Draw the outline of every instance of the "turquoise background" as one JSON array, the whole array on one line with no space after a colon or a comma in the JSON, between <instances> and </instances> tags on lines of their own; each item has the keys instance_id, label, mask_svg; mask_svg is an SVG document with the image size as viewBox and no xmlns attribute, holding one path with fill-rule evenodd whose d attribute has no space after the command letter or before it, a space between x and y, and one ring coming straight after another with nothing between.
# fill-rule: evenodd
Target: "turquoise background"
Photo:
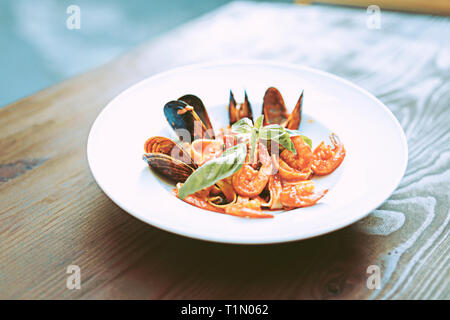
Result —
<instances>
[{"instance_id":1,"label":"turquoise background","mask_svg":"<svg viewBox=\"0 0 450 320\"><path fill-rule=\"evenodd\" d=\"M228 0L216 0L194 1L183 0L161 1L135 0L17 0L0 0L0 68L1 72L0 83L0 107L82 72L103 64L140 43L156 37L173 28L229 2ZM69 30L66 26L66 21L69 16L66 12L68 5L78 5L81 10L81 30Z\"/></svg>"}]
</instances>

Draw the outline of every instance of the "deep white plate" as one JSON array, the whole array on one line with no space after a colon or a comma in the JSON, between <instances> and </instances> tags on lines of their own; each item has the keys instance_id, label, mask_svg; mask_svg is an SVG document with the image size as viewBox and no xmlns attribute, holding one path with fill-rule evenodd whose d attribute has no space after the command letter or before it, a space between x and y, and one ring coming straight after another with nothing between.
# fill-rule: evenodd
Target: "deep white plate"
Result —
<instances>
[{"instance_id":1,"label":"deep white plate","mask_svg":"<svg viewBox=\"0 0 450 320\"><path fill-rule=\"evenodd\" d=\"M190 66L177 69L151 77L131 87L111 101L98 116L90 132L87 149L88 161L95 180L107 195L119 206L137 218L161 229L194 238L229 243L253 244L272 243L303 239L319 235L342 228L364 217L384 202L399 184L407 165L407 143L403 130L389 109L368 92L345 80L324 72L301 66L271 62L255 61L231 61ZM260 115L264 92L270 86L275 86L281 91L288 109L292 110L302 90L304 90L303 117L300 129L313 140L313 148L323 140L329 142L328 135L333 131L340 137L347 151L346 158L340 167L330 175L316 180L317 188L330 188L329 193L315 206L277 213L273 219L245 219L199 209L178 199L170 192L171 188L155 176L142 159L144 141L153 135L175 136L166 121L163 112L164 104L185 94L195 94L203 100L215 129L228 123L227 108L230 88L239 102L243 102L243 89L247 90L255 118Z\"/></svg>"}]
</instances>

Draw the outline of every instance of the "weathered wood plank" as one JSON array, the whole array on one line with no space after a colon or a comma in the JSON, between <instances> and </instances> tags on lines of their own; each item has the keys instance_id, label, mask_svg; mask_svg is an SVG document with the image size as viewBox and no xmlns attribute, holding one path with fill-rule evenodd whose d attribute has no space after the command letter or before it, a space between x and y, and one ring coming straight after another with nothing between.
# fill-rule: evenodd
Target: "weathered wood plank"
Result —
<instances>
[{"instance_id":1,"label":"weathered wood plank","mask_svg":"<svg viewBox=\"0 0 450 320\"><path fill-rule=\"evenodd\" d=\"M375 5L379 6L383 10L394 10L412 12L432 14L443 15L450 15L450 3L445 0L426 1L420 0L377 0L375 1L365 0L295 0L296 3L305 3L311 2L322 3L337 4L342 5L357 6L366 8L371 5Z\"/></svg>"},{"instance_id":2,"label":"weathered wood plank","mask_svg":"<svg viewBox=\"0 0 450 320\"><path fill-rule=\"evenodd\" d=\"M360 298L393 299L404 298L425 299L450 299L448 282L450 147L450 108L450 69L449 44L442 41L442 36L450 30L450 19L383 12L381 30L365 29L365 10L248 3L234 3L205 16L137 49L109 64L0 109L0 298L35 299L76 298L93 299L252 298L337 299ZM175 66L217 58L247 58L274 59L305 64L338 74L355 82L378 96L396 114L407 134L410 159L406 175L394 194L367 218L347 228L315 239L285 244L265 246L236 246L203 242L169 234L138 221L117 207L101 192L89 172L86 157L86 143L89 130L97 115L110 99L132 84L156 72ZM82 290L66 290L66 267L71 264L79 265L82 273ZM382 288L373 292L366 287L368 265L380 265L382 274ZM259 21L281 21L263 25Z\"/></svg>"}]
</instances>

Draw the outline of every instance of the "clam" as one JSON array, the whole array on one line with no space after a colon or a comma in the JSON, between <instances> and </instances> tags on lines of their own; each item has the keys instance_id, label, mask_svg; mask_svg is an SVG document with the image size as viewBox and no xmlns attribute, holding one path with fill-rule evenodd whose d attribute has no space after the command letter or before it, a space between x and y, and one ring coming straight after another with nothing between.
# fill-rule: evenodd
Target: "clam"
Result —
<instances>
[{"instance_id":1,"label":"clam","mask_svg":"<svg viewBox=\"0 0 450 320\"><path fill-rule=\"evenodd\" d=\"M201 99L194 95L189 94L181 97L177 100L170 101L164 105L164 113L167 120L178 136L180 141L190 143L196 140L212 139L216 138L207 112ZM145 151L143 158L149 165L153 169L174 182L184 182L194 171L199 166L191 157L190 153L181 146L170 139L165 137L156 136L147 140L144 147Z\"/></svg>"},{"instance_id":2,"label":"clam","mask_svg":"<svg viewBox=\"0 0 450 320\"><path fill-rule=\"evenodd\" d=\"M263 125L278 124L288 129L297 130L299 127L301 120L302 108L303 94L303 90L298 101L294 109L291 114L288 114L284 101L280 92L274 87L271 87L266 90L263 103L262 112L264 116L264 120Z\"/></svg>"},{"instance_id":3,"label":"clam","mask_svg":"<svg viewBox=\"0 0 450 320\"><path fill-rule=\"evenodd\" d=\"M231 90L230 91L230 97L228 109L229 113L229 121L230 125L231 125L243 118L246 117L253 121L252 109L249 101L248 98L246 91L244 91L245 98L243 103L237 104L234 98L234 96Z\"/></svg>"},{"instance_id":4,"label":"clam","mask_svg":"<svg viewBox=\"0 0 450 320\"><path fill-rule=\"evenodd\" d=\"M145 143L144 147L145 153L157 153L164 154L170 156L175 159L183 162L197 169L197 166L192 159L189 153L182 147L167 137L155 136L148 139Z\"/></svg>"},{"instance_id":5,"label":"clam","mask_svg":"<svg viewBox=\"0 0 450 320\"><path fill-rule=\"evenodd\" d=\"M165 137L155 136L147 140L144 146L145 153L143 157L150 167L169 179L175 182L185 182L188 177L192 174L197 167L187 151L170 139Z\"/></svg>"},{"instance_id":6,"label":"clam","mask_svg":"<svg viewBox=\"0 0 450 320\"><path fill-rule=\"evenodd\" d=\"M190 149L193 157L192 159L189 152L169 138L156 136L148 139L145 143L144 148L145 153L143 158L151 168L163 176L176 183L181 182L185 182L190 175L201 165L215 156L223 153L223 142L219 140L203 139L198 139L193 142ZM214 201L219 201L219 204L213 203L218 207L231 201L235 201L235 194L232 194L229 187L222 182L218 182L215 187L219 193L214 197Z\"/></svg>"},{"instance_id":7,"label":"clam","mask_svg":"<svg viewBox=\"0 0 450 320\"><path fill-rule=\"evenodd\" d=\"M175 182L185 182L190 175L194 172L194 169L190 166L181 161L175 159L167 155L163 154L148 153L144 154L143 158L149 165L153 169L165 177Z\"/></svg>"}]
</instances>

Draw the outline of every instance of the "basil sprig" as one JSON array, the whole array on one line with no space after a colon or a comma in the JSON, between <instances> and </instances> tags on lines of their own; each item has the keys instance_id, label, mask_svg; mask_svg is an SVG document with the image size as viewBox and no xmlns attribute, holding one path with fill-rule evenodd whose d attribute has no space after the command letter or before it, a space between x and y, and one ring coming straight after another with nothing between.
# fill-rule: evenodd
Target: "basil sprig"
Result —
<instances>
[{"instance_id":1,"label":"basil sprig","mask_svg":"<svg viewBox=\"0 0 450 320\"><path fill-rule=\"evenodd\" d=\"M192 173L179 190L178 196L183 199L187 196L212 185L219 181L228 177L240 170L245 162L247 154L247 143L240 143L224 151L220 157L208 161ZM296 154L296 150L290 137L300 135L307 144L312 148L312 141L297 130L286 129L278 124L269 125L263 127L263 121L264 117L262 114L253 124L251 120L247 118L243 118L232 125L232 131L240 135L249 136L250 146L250 159L253 159L257 146L259 140L274 141L282 145L283 147Z\"/></svg>"},{"instance_id":2,"label":"basil sprig","mask_svg":"<svg viewBox=\"0 0 450 320\"><path fill-rule=\"evenodd\" d=\"M269 140L274 141L280 144L287 149L295 154L297 153L293 143L291 139L290 140L290 135L286 130L286 129L281 126L277 124L273 124L275 125L270 125L263 127L260 131L260 137L261 139L269 141Z\"/></svg>"},{"instance_id":3,"label":"basil sprig","mask_svg":"<svg viewBox=\"0 0 450 320\"><path fill-rule=\"evenodd\" d=\"M241 143L224 151L220 157L211 160L207 162L192 173L181 187L180 187L178 195L182 200L187 196L212 185L219 181L232 175L241 169L245 161L247 153L247 144Z\"/></svg>"},{"instance_id":4,"label":"basil sprig","mask_svg":"<svg viewBox=\"0 0 450 320\"><path fill-rule=\"evenodd\" d=\"M236 133L246 135L250 135L250 153L251 159L253 159L257 144L260 139L268 141L273 141L278 143L282 145L283 147L296 154L296 150L290 138L291 136L300 135L297 130L292 130L286 129L280 125L276 124L264 126L262 126L264 117L262 114L255 122L253 127L251 120L247 118L244 118L232 125L232 131ZM304 136L301 137L310 145L311 140Z\"/></svg>"},{"instance_id":5,"label":"basil sprig","mask_svg":"<svg viewBox=\"0 0 450 320\"><path fill-rule=\"evenodd\" d=\"M255 122L254 126L253 126L250 138L250 159L254 159L258 141L259 141L260 137L260 131L263 123L264 115L261 115Z\"/></svg>"},{"instance_id":6,"label":"basil sprig","mask_svg":"<svg viewBox=\"0 0 450 320\"><path fill-rule=\"evenodd\" d=\"M248 118L243 118L233 124L232 127L232 131L239 134L249 134L251 133L253 129L253 125L252 121Z\"/></svg>"}]
</instances>

